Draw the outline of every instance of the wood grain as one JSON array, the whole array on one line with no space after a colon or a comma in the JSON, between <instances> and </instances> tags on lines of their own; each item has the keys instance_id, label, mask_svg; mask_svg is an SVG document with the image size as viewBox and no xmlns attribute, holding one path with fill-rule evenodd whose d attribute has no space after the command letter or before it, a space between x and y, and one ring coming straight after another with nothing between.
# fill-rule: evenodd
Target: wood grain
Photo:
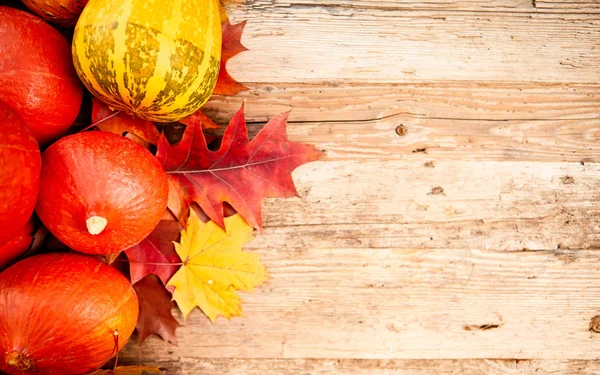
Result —
<instances>
[{"instance_id":1,"label":"wood grain","mask_svg":"<svg viewBox=\"0 0 600 375\"><path fill-rule=\"evenodd\" d=\"M158 357L257 358L437 359L441 358L562 359L595 359L600 348L600 337L589 331L590 320L600 312L600 259L595 251L502 252L473 250L414 250L386 248L368 252L363 249L276 248L258 249L273 278L263 287L251 295L243 294L245 317L231 320L220 319L213 325L198 311L190 316L184 327L178 330L180 347L169 346L157 339L148 340L142 347L132 344L122 356L150 363Z\"/></svg>"},{"instance_id":2,"label":"wood grain","mask_svg":"<svg viewBox=\"0 0 600 375\"><path fill-rule=\"evenodd\" d=\"M337 242L354 247L436 247L462 248L474 246L487 249L518 250L524 249L549 250L559 248L597 248L600 244L600 207L593 203L599 199L600 171L598 164L561 163L436 161L433 168L425 164L428 157L421 160L383 161L318 162L299 168L294 176L303 199L272 199L265 202L264 222L267 228L273 228L273 237L266 235L257 239L267 246L272 241L280 246L315 246L334 247Z\"/></svg>"},{"instance_id":3,"label":"wood grain","mask_svg":"<svg viewBox=\"0 0 600 375\"><path fill-rule=\"evenodd\" d=\"M347 85L339 87L326 87L310 85L275 85L254 86L253 91L238 98L216 98L209 103L206 112L222 124L227 122L245 99L247 120L255 124L251 129L256 133L268 119L291 108L289 135L295 141L313 143L328 152L329 159L420 159L427 157L435 159L485 160L583 162L594 162L600 153L600 86L517 84L498 85L488 84L463 84L447 83L416 85Z\"/></svg>"},{"instance_id":4,"label":"wood grain","mask_svg":"<svg viewBox=\"0 0 600 375\"><path fill-rule=\"evenodd\" d=\"M566 82L553 84L518 82L508 83L486 82L459 82L438 81L418 84L414 83L390 84L363 84L341 83L334 86L322 85L279 83L252 83L249 91L233 97L216 96L202 109L219 123L226 124L243 102L247 102L245 113L247 121L264 123L276 115L291 110L289 121L297 126L301 123L317 123L321 126L327 123L384 121L391 118L410 118L435 120L469 120L513 121L536 120L540 121L563 120L587 120L600 119L600 84L575 84ZM461 126L469 126L466 121Z\"/></svg>"},{"instance_id":5,"label":"wood grain","mask_svg":"<svg viewBox=\"0 0 600 375\"><path fill-rule=\"evenodd\" d=\"M540 11L570 12L587 13L600 13L600 2L593 0L571 0L567 1L561 0L536 0L531 3L535 4L535 8Z\"/></svg>"},{"instance_id":6,"label":"wood grain","mask_svg":"<svg viewBox=\"0 0 600 375\"><path fill-rule=\"evenodd\" d=\"M156 364L172 371L168 374L179 375L189 374L200 375L227 374L232 375L262 375L267 374L290 375L354 375L358 374L369 375L478 375L500 374L521 375L597 375L600 370L600 364L596 361L572 360L568 361L550 360L378 360L352 359L224 359L202 358L182 358L176 361L162 362Z\"/></svg>"},{"instance_id":7,"label":"wood grain","mask_svg":"<svg viewBox=\"0 0 600 375\"><path fill-rule=\"evenodd\" d=\"M431 12L451 10L456 11L503 12L545 12L578 13L583 14L600 12L600 4L592 0L573 0L569 1L559 0L442 0L420 1L398 0L263 0L259 2L238 0L228 5L230 11L236 6L266 10L277 8L293 8L323 6L356 9L385 10L426 10Z\"/></svg>"},{"instance_id":8,"label":"wood grain","mask_svg":"<svg viewBox=\"0 0 600 375\"><path fill-rule=\"evenodd\" d=\"M593 15L522 13L441 12L364 9L329 6L281 7L262 7L258 1L256 7L234 7L230 15L233 20L249 20L243 42L250 50L233 59L228 65L231 74L243 82L274 82L334 84L345 82L403 82L436 80L558 82L578 82L597 83L600 75L600 54L597 48L600 42L600 19Z\"/></svg>"},{"instance_id":9,"label":"wood grain","mask_svg":"<svg viewBox=\"0 0 600 375\"><path fill-rule=\"evenodd\" d=\"M323 160L298 168L293 175L301 197L288 199L268 199L263 203L265 232L248 244L247 250L260 253L273 278L253 294L242 294L245 316L228 321L221 319L213 325L197 310L178 331L180 346L174 347L152 337L141 346L131 341L121 355L123 363L159 364L167 374L429 375L433 374L590 375L599 373L600 333L590 331L590 321L600 314L600 120L600 3L594 0L371 0L233 0L227 5L232 21L249 20L242 40L250 50L230 60L228 71L252 89L238 97L214 97L204 110L219 123L226 123L244 100L251 134L256 134L268 119L291 108L289 139L314 144L327 153Z\"/></svg>"}]
</instances>

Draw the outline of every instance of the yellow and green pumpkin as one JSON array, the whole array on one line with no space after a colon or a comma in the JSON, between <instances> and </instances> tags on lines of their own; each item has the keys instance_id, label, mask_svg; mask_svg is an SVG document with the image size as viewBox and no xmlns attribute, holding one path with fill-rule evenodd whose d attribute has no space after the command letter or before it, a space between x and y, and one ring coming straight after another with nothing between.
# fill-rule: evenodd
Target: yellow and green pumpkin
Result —
<instances>
[{"instance_id":1,"label":"yellow and green pumpkin","mask_svg":"<svg viewBox=\"0 0 600 375\"><path fill-rule=\"evenodd\" d=\"M173 122L188 116L204 105L213 92L218 77L221 54L221 26L218 0L90 0L82 12L75 29L72 46L74 65L79 76L90 92L113 108L147 120L158 122Z\"/></svg>"}]
</instances>

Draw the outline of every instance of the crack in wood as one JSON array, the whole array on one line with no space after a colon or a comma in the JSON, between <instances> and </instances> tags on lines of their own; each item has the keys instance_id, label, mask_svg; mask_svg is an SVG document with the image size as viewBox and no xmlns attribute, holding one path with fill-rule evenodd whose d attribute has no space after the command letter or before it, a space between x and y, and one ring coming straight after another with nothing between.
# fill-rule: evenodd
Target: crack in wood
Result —
<instances>
[{"instance_id":1,"label":"crack in wood","mask_svg":"<svg viewBox=\"0 0 600 375\"><path fill-rule=\"evenodd\" d=\"M471 14L475 13L482 14L496 14L500 15L507 14L530 14L539 12L541 9L545 13L596 15L597 13L593 11L588 11L563 9L557 10L550 8L537 8L537 0L531 0L532 8L526 8L497 9L481 7L475 9L459 9L440 6L434 7L397 5L386 4L383 8L380 3L368 4L363 4L341 3L334 4L326 2L315 2L310 4L293 2L277 5L277 1L271 1L272 5L267 5L259 3L255 8L272 11L279 9L287 11L320 8L325 8L329 15L333 17L338 16L351 16L365 12L384 9L387 11L398 12L413 12L446 13L450 12L458 14Z\"/></svg>"},{"instance_id":2,"label":"crack in wood","mask_svg":"<svg viewBox=\"0 0 600 375\"><path fill-rule=\"evenodd\" d=\"M482 330L482 331L500 328L502 324L484 324L482 325L466 325L462 328L467 331L471 331Z\"/></svg>"}]
</instances>

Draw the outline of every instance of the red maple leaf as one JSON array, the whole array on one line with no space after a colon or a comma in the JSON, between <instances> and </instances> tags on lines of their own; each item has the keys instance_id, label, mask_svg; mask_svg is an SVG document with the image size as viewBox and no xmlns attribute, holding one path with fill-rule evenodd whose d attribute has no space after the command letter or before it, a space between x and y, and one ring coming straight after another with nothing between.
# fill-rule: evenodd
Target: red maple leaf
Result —
<instances>
[{"instance_id":1,"label":"red maple leaf","mask_svg":"<svg viewBox=\"0 0 600 375\"><path fill-rule=\"evenodd\" d=\"M187 127L179 144L171 146L163 135L160 139L156 156L162 163L169 174L170 186L169 208L182 223L187 219L191 202L197 202L209 218L223 228L223 202L227 202L253 227L262 230L261 203L264 197L290 197L298 195L292 179L291 172L300 165L319 159L323 154L312 145L291 142L287 141L286 128L289 112L274 118L250 141L249 140L242 106L232 119L225 131L219 151L208 150L205 137L199 125Z\"/></svg>"},{"instance_id":2,"label":"red maple leaf","mask_svg":"<svg viewBox=\"0 0 600 375\"><path fill-rule=\"evenodd\" d=\"M161 220L156 229L146 238L138 244L131 247L125 251L130 263L130 274L132 283L136 283L149 274L156 274L165 285L173 275L181 267L181 261L176 252L173 243L179 239L180 233L183 228L179 222L172 220Z\"/></svg>"},{"instance_id":3,"label":"red maple leaf","mask_svg":"<svg viewBox=\"0 0 600 375\"><path fill-rule=\"evenodd\" d=\"M248 88L241 84L231 77L227 71L226 66L228 60L242 52L249 50L241 44L241 38L246 22L246 21L233 25L227 20L222 25L222 46L220 68L218 79L213 94L218 95L235 95L242 91L248 90Z\"/></svg>"},{"instance_id":4,"label":"red maple leaf","mask_svg":"<svg viewBox=\"0 0 600 375\"><path fill-rule=\"evenodd\" d=\"M167 342L177 345L176 332L176 328L180 326L178 322L173 316L171 312L173 307L171 296L160 281L155 275L148 275L133 285L138 297L139 305L139 313L136 327L138 334L139 343L141 343L151 334L156 334L163 338Z\"/></svg>"}]
</instances>

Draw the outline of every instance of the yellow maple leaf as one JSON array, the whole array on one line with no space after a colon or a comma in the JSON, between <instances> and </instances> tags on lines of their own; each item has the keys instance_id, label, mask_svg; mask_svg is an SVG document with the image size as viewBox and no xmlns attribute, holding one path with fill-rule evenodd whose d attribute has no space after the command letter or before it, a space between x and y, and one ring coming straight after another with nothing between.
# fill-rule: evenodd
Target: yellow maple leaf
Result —
<instances>
[{"instance_id":1,"label":"yellow maple leaf","mask_svg":"<svg viewBox=\"0 0 600 375\"><path fill-rule=\"evenodd\" d=\"M168 282L167 286L174 287L173 296L185 318L197 305L213 323L218 316L230 317L242 315L241 300L236 290L250 291L255 287L261 285L268 277L266 269L261 263L258 255L243 251L242 246L252 238L252 229L239 214L224 219L226 232L212 221L205 223L200 220L192 209L187 224L187 228L181 231L180 243L174 243L177 254L181 258L183 265Z\"/></svg>"}]
</instances>

